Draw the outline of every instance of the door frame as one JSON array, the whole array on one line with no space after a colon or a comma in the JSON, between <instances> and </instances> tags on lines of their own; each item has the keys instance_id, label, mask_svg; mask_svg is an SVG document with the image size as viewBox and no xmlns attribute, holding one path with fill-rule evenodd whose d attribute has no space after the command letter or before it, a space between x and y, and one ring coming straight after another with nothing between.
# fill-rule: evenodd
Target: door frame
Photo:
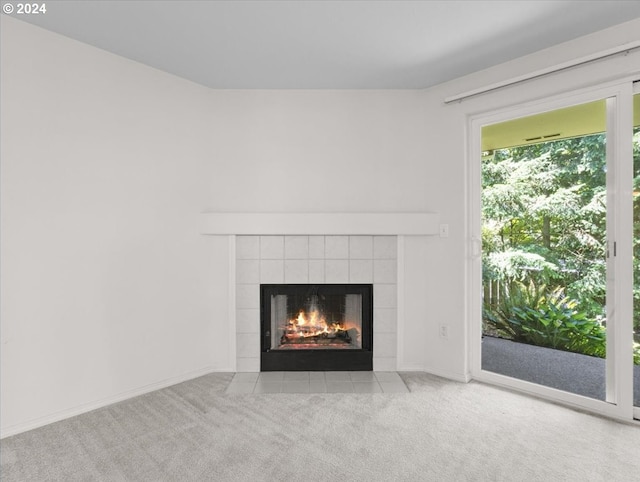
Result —
<instances>
[{"instance_id":1,"label":"door frame","mask_svg":"<svg viewBox=\"0 0 640 482\"><path fill-rule=\"evenodd\" d=\"M497 110L478 113L468 116L466 162L467 176L466 197L466 290L469 373L472 379L521 391L544 398L611 417L628 420L633 419L633 360L628 337L621 336L633 332L633 266L632 262L633 220L632 187L633 167L631 134L633 121L632 97L634 76ZM616 242L616 255L610 259L607 265L607 308L608 317L607 340L607 401L598 400L482 370L481 363L482 257L481 228L481 155L481 130L484 126L603 99L607 99L607 238L612 247Z\"/></svg>"},{"instance_id":2,"label":"door frame","mask_svg":"<svg viewBox=\"0 0 640 482\"><path fill-rule=\"evenodd\" d=\"M640 96L640 81L636 78L632 85L632 103L633 101L633 97ZM633 410L633 416L635 419L640 420L640 406L634 406L632 410ZM631 115L632 119L632 125L633 123L633 107L632 109ZM632 366L632 372L631 376L633 377L633 372L634 368ZM631 276L633 277L633 267ZM632 384L632 390L634 390L635 386L634 388ZM640 387L637 387L637 390L640 390ZM632 306L632 314L633 312L633 304ZM633 158L631 162L633 163ZM633 146L630 148L633 149Z\"/></svg>"}]
</instances>

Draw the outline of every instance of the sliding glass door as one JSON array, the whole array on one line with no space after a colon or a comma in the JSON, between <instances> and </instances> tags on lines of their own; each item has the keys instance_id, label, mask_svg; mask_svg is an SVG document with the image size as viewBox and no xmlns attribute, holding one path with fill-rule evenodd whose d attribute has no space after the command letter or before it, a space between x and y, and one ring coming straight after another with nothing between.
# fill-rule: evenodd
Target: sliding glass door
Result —
<instances>
[{"instance_id":1,"label":"sliding glass door","mask_svg":"<svg viewBox=\"0 0 640 482\"><path fill-rule=\"evenodd\" d=\"M472 166L472 223L473 321L474 351L471 356L473 377L509 386L619 416L632 413L632 355L628 341L632 323L632 278L630 266L632 256L631 153L628 134L631 93L631 83L596 90L503 114L499 113L472 120L473 147L477 165ZM640 190L640 166L638 141L640 134L635 130L636 183ZM640 306L640 274L636 274L635 292ZM640 381L635 382L634 403L639 406ZM640 197L635 229L640 239Z\"/></svg>"},{"instance_id":2,"label":"sliding glass door","mask_svg":"<svg viewBox=\"0 0 640 482\"><path fill-rule=\"evenodd\" d=\"M601 400L606 400L607 188L607 169L606 100L603 99L482 127L483 158L482 163L482 270L483 292L482 319L482 369L518 379Z\"/></svg>"}]
</instances>

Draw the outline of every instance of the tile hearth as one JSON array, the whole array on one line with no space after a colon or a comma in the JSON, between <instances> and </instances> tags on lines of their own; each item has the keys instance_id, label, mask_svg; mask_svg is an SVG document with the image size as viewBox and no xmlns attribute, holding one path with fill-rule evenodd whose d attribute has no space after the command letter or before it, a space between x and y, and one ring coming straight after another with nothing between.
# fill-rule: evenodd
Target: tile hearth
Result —
<instances>
[{"instance_id":1,"label":"tile hearth","mask_svg":"<svg viewBox=\"0 0 640 482\"><path fill-rule=\"evenodd\" d=\"M397 372L340 371L316 372L290 372L248 372L236 373L224 393L231 394L305 393L409 393L407 386Z\"/></svg>"}]
</instances>

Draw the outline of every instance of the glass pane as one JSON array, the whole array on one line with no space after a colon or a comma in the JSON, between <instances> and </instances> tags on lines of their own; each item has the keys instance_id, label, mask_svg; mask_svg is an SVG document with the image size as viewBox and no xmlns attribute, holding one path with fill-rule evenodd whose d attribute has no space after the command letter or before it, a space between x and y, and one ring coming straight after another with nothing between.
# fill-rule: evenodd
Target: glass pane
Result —
<instances>
[{"instance_id":1,"label":"glass pane","mask_svg":"<svg viewBox=\"0 0 640 482\"><path fill-rule=\"evenodd\" d=\"M602 100L483 127L482 192L483 316L482 369L601 400L606 397L606 101Z\"/></svg>"},{"instance_id":2,"label":"glass pane","mask_svg":"<svg viewBox=\"0 0 640 482\"><path fill-rule=\"evenodd\" d=\"M364 298L362 293L349 291L349 285L282 285L278 287L277 292L270 295L266 306L270 313L270 331L271 335L270 350L331 350L362 349L363 320L365 311L363 306Z\"/></svg>"}]
</instances>

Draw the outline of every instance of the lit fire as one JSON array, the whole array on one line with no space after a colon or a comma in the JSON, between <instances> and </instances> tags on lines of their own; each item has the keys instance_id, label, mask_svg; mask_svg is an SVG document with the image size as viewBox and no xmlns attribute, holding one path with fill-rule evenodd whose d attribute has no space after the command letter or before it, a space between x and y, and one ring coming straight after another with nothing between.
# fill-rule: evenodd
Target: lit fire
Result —
<instances>
[{"instance_id":1,"label":"lit fire","mask_svg":"<svg viewBox=\"0 0 640 482\"><path fill-rule=\"evenodd\" d=\"M289 320L285 330L284 336L290 340L310 338L320 336L328 338L334 338L343 334L348 330L341 323L333 322L328 322L322 313L316 309L309 312L300 311L297 318Z\"/></svg>"}]
</instances>

